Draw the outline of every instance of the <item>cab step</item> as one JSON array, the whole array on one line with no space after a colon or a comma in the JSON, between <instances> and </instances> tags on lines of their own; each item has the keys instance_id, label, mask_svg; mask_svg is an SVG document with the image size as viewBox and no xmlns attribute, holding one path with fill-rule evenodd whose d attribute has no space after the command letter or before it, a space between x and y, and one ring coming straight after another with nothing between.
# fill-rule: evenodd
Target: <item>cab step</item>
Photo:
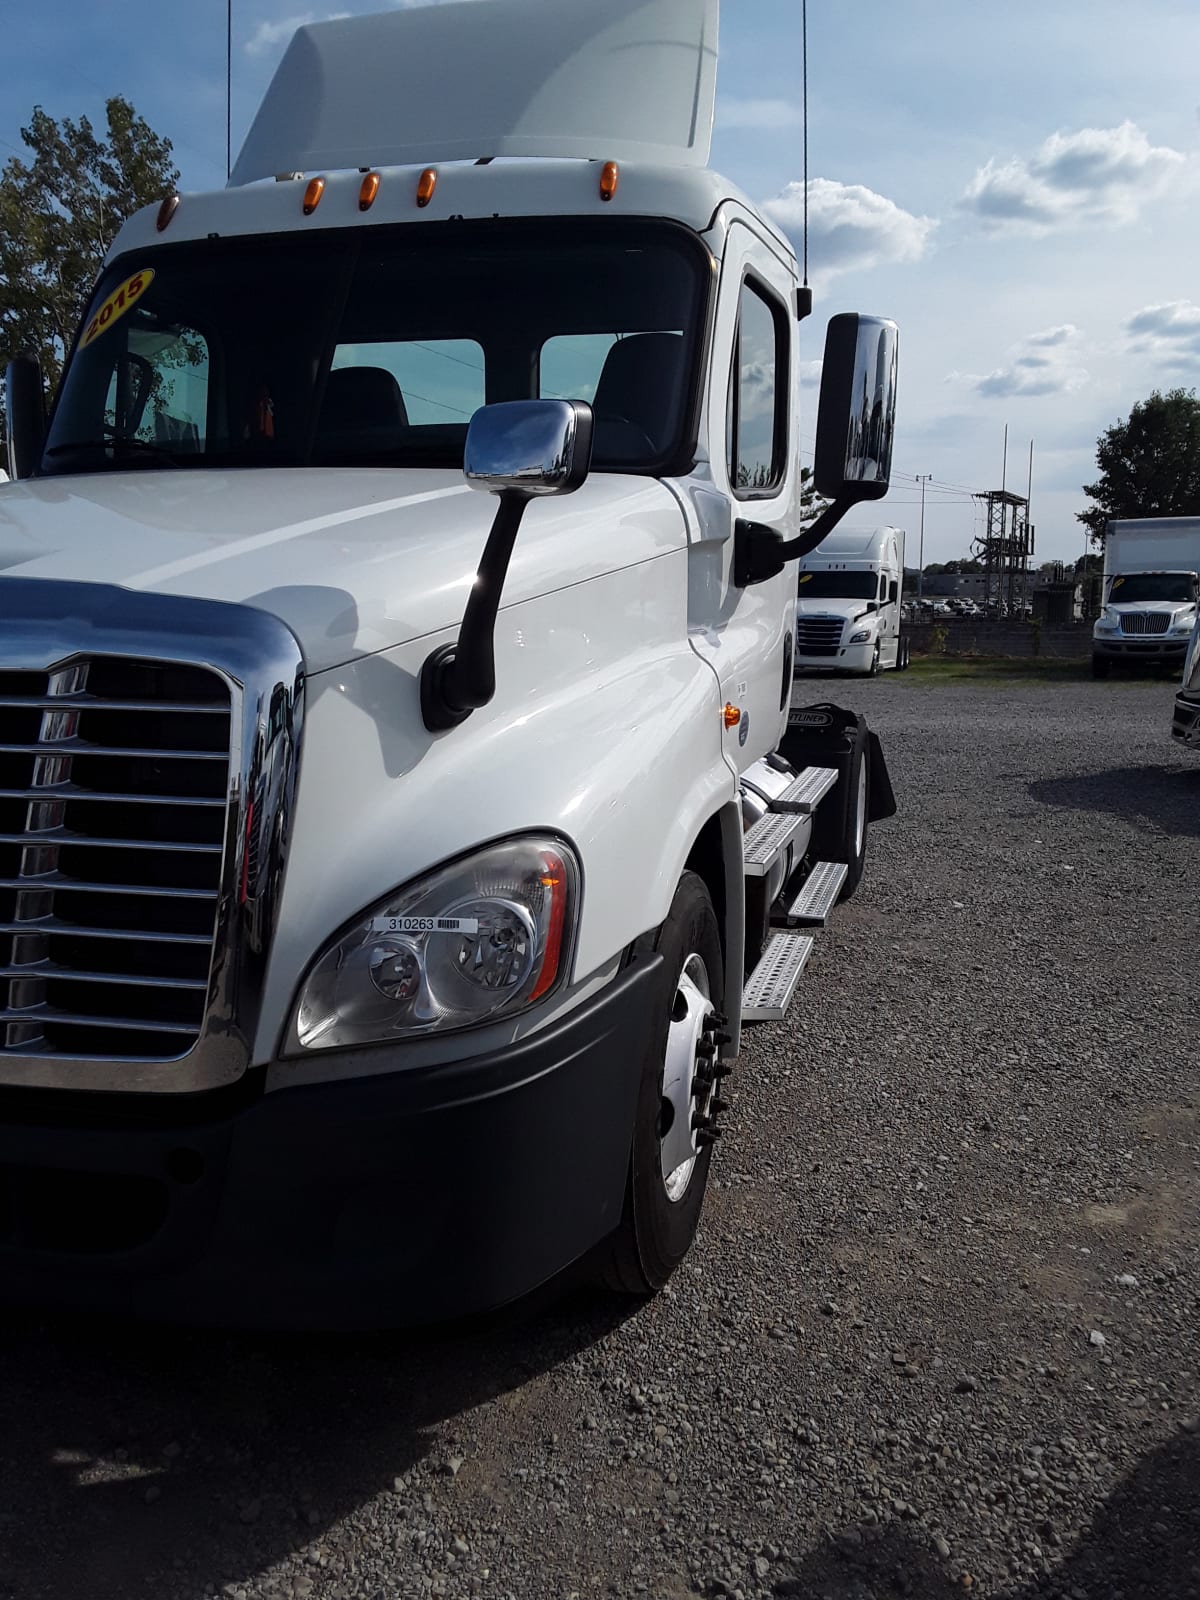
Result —
<instances>
[{"instance_id":1,"label":"cab step","mask_svg":"<svg viewBox=\"0 0 1200 1600\"><path fill-rule=\"evenodd\" d=\"M803 770L790 786L769 802L769 810L774 813L811 815L828 792L837 784L839 773L836 768L810 767Z\"/></svg>"},{"instance_id":2,"label":"cab step","mask_svg":"<svg viewBox=\"0 0 1200 1600\"><path fill-rule=\"evenodd\" d=\"M779 931L772 935L757 966L745 985L741 1019L746 1023L780 1020L786 1015L800 978L812 954L814 943L813 936L790 931Z\"/></svg>"},{"instance_id":3,"label":"cab step","mask_svg":"<svg viewBox=\"0 0 1200 1600\"><path fill-rule=\"evenodd\" d=\"M766 877L806 820L803 815L794 813L777 813L769 811L743 835L744 875L750 878Z\"/></svg>"},{"instance_id":4,"label":"cab step","mask_svg":"<svg viewBox=\"0 0 1200 1600\"><path fill-rule=\"evenodd\" d=\"M820 862L814 865L798 894L776 925L785 928L808 927L824 927L830 913L837 902L848 873L848 864L839 862Z\"/></svg>"}]
</instances>

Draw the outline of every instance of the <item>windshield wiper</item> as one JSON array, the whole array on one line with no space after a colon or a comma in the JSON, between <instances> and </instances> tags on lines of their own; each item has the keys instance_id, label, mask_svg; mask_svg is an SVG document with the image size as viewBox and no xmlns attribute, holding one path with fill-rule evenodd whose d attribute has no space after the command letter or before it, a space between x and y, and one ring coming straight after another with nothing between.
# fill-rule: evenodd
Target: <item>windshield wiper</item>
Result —
<instances>
[{"instance_id":1,"label":"windshield wiper","mask_svg":"<svg viewBox=\"0 0 1200 1600\"><path fill-rule=\"evenodd\" d=\"M174 465L181 465L180 458L166 446L155 442L133 438L103 438L63 442L49 447L43 452L48 456L93 450L112 450L115 454L123 450L145 452L168 461Z\"/></svg>"}]
</instances>

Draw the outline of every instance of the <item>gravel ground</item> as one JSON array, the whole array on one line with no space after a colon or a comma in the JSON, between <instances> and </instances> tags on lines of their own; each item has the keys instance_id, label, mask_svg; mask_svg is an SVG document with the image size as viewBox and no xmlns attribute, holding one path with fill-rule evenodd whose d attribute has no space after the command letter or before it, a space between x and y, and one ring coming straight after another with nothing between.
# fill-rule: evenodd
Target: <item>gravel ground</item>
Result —
<instances>
[{"instance_id":1,"label":"gravel ground","mask_svg":"<svg viewBox=\"0 0 1200 1600\"><path fill-rule=\"evenodd\" d=\"M822 940L791 1018L753 1035L732 1083L731 1131L719 1151L700 1243L672 1287L634 1312L580 1292L496 1324L437 1338L282 1342L18 1319L0 1326L0 1594L5 1600L311 1596L316 1600L738 1596L1000 1596L1119 1600L1200 1595L1200 1279L1196 1243L1200 1135L1191 990L1200 764L1171 748L1167 684L934 685L911 676L849 686L840 697L865 708L885 737L903 815L875 832L866 882Z\"/></svg>"}]
</instances>

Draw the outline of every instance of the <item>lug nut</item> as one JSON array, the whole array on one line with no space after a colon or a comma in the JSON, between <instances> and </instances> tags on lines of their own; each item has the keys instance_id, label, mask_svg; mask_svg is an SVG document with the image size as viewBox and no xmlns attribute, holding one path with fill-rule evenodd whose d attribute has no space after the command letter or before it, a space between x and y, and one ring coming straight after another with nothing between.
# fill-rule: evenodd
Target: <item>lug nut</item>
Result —
<instances>
[{"instance_id":1,"label":"lug nut","mask_svg":"<svg viewBox=\"0 0 1200 1600\"><path fill-rule=\"evenodd\" d=\"M712 1071L715 1078L719 1080L727 1077L731 1075L733 1071L733 1067L726 1063L719 1061L714 1062Z\"/></svg>"},{"instance_id":2,"label":"lug nut","mask_svg":"<svg viewBox=\"0 0 1200 1600\"><path fill-rule=\"evenodd\" d=\"M698 1131L696 1137L696 1142L700 1148L711 1147L721 1138L721 1129L710 1128Z\"/></svg>"},{"instance_id":3,"label":"lug nut","mask_svg":"<svg viewBox=\"0 0 1200 1600\"><path fill-rule=\"evenodd\" d=\"M698 1057L710 1060L717 1054L717 1045L708 1039L702 1039L697 1043L696 1052Z\"/></svg>"},{"instance_id":4,"label":"lug nut","mask_svg":"<svg viewBox=\"0 0 1200 1600\"><path fill-rule=\"evenodd\" d=\"M712 1117L698 1113L692 1118L692 1131L697 1132L710 1130L712 1126Z\"/></svg>"},{"instance_id":5,"label":"lug nut","mask_svg":"<svg viewBox=\"0 0 1200 1600\"><path fill-rule=\"evenodd\" d=\"M719 1099L714 1099L711 1103L710 1107L711 1115L716 1116L725 1113L730 1109L729 1103Z\"/></svg>"}]
</instances>

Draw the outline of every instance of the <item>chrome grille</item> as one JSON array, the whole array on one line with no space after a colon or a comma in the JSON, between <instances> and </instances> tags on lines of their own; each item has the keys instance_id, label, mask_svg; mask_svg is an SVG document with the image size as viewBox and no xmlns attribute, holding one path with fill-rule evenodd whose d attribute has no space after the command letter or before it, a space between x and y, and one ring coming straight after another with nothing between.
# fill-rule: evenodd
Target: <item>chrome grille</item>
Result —
<instances>
[{"instance_id":1,"label":"chrome grille","mask_svg":"<svg viewBox=\"0 0 1200 1600\"><path fill-rule=\"evenodd\" d=\"M835 655L841 646L844 624L841 617L802 617L797 620L797 653L813 656Z\"/></svg>"},{"instance_id":2,"label":"chrome grille","mask_svg":"<svg viewBox=\"0 0 1200 1600\"><path fill-rule=\"evenodd\" d=\"M229 804L231 704L226 680L207 668L106 656L78 657L48 673L0 672L0 1060L6 1054L163 1060L186 1054L201 1032L208 989Z\"/></svg>"},{"instance_id":3,"label":"chrome grille","mask_svg":"<svg viewBox=\"0 0 1200 1600\"><path fill-rule=\"evenodd\" d=\"M1121 614L1121 627L1124 634L1159 635L1167 633L1172 618L1166 613L1143 613L1129 612Z\"/></svg>"}]
</instances>

